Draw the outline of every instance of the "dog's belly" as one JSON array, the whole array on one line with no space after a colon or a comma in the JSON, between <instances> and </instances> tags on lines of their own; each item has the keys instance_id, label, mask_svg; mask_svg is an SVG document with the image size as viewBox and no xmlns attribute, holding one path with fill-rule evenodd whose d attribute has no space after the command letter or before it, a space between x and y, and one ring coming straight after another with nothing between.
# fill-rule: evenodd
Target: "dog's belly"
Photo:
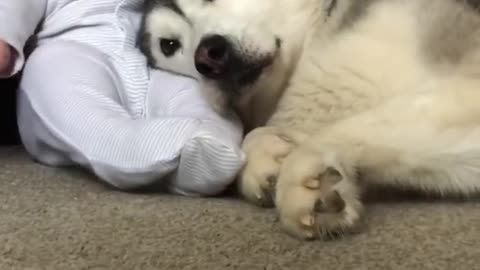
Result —
<instances>
[{"instance_id":1,"label":"dog's belly","mask_svg":"<svg viewBox=\"0 0 480 270\"><path fill-rule=\"evenodd\" d=\"M425 61L419 45L420 37L417 30L416 20L407 6L391 2L387 5L376 7L370 15L350 28L335 34L332 40L314 39L301 61L289 87L282 98L270 124L293 127L308 132L318 129L337 121L359 113L379 105L386 101L407 91L419 91L438 83L438 78Z\"/></svg>"}]
</instances>

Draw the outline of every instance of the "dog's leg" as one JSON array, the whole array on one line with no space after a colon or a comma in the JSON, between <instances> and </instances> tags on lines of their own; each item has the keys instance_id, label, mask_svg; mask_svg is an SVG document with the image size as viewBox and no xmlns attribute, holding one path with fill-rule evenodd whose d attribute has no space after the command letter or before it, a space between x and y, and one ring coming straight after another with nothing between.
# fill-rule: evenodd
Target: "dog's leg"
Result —
<instances>
[{"instance_id":1,"label":"dog's leg","mask_svg":"<svg viewBox=\"0 0 480 270\"><path fill-rule=\"evenodd\" d=\"M247 159L247 163L239 175L238 184L238 188L241 195L249 201L257 205L265 207L272 207L276 183L282 160L307 136L299 132L278 127L262 127L254 130L247 135L242 146L242 149L246 155Z\"/></svg>"},{"instance_id":2,"label":"dog's leg","mask_svg":"<svg viewBox=\"0 0 480 270\"><path fill-rule=\"evenodd\" d=\"M305 140L306 135L300 132L278 127L268 126L255 129L247 135L242 146L242 149L246 155L247 162L240 174L238 180L238 188L241 195L249 201L257 205L265 207L272 207L276 184L281 164L286 156L298 145Z\"/></svg>"},{"instance_id":3,"label":"dog's leg","mask_svg":"<svg viewBox=\"0 0 480 270\"><path fill-rule=\"evenodd\" d=\"M480 83L466 80L455 80L442 85L441 89L418 91L395 98L371 110L336 123L322 133L317 133L295 149L283 162L276 188L275 203L278 209L283 226L294 235L307 238L315 238L329 232L341 232L355 227L362 215L362 204L360 198L361 185L371 183L408 187L445 194L458 193L467 195L480 191Z\"/></svg>"}]
</instances>

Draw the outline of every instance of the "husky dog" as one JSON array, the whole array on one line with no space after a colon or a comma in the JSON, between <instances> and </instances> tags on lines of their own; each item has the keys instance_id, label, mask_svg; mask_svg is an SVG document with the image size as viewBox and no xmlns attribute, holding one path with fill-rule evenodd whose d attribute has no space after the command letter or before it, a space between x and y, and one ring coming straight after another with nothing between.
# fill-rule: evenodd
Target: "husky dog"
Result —
<instances>
[{"instance_id":1,"label":"husky dog","mask_svg":"<svg viewBox=\"0 0 480 270\"><path fill-rule=\"evenodd\" d=\"M318 238L333 232L346 232L356 227L364 214L361 193L365 186L374 185L409 188L446 195L454 194L471 195L480 190L480 15L477 11L480 1L443 0L211 0L147 0L141 36L142 47L153 66L196 77L202 82L207 97L220 113L232 108L237 111L250 131L245 138L243 149L247 156L247 164L239 175L238 186L244 197L255 204L277 208L283 228L294 235L305 239Z\"/></svg>"}]
</instances>

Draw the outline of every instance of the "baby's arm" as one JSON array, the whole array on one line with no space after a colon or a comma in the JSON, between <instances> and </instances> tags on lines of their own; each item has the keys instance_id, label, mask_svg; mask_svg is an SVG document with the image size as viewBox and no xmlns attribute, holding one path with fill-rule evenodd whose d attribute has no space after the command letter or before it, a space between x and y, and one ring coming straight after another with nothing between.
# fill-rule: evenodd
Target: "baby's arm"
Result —
<instances>
[{"instance_id":1,"label":"baby's arm","mask_svg":"<svg viewBox=\"0 0 480 270\"><path fill-rule=\"evenodd\" d=\"M5 22L0 24L0 77L8 77L17 73L23 66L25 59L23 52L23 49L27 41L34 33L39 23L44 17L46 12L47 0L10 0L6 1L0 1L0 21Z\"/></svg>"},{"instance_id":2,"label":"baby's arm","mask_svg":"<svg viewBox=\"0 0 480 270\"><path fill-rule=\"evenodd\" d=\"M11 75L13 67L13 62L14 58L13 51L9 44L0 39L0 78L7 77Z\"/></svg>"}]
</instances>

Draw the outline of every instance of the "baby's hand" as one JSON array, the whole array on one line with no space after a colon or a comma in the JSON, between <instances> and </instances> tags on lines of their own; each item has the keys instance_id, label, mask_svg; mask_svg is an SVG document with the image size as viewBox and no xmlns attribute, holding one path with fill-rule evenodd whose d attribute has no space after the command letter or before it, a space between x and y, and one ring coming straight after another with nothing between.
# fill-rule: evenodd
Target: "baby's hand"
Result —
<instances>
[{"instance_id":1,"label":"baby's hand","mask_svg":"<svg viewBox=\"0 0 480 270\"><path fill-rule=\"evenodd\" d=\"M0 77L8 76L11 72L13 68L14 60L14 56L13 51L9 44L1 40L0 41Z\"/></svg>"}]
</instances>

